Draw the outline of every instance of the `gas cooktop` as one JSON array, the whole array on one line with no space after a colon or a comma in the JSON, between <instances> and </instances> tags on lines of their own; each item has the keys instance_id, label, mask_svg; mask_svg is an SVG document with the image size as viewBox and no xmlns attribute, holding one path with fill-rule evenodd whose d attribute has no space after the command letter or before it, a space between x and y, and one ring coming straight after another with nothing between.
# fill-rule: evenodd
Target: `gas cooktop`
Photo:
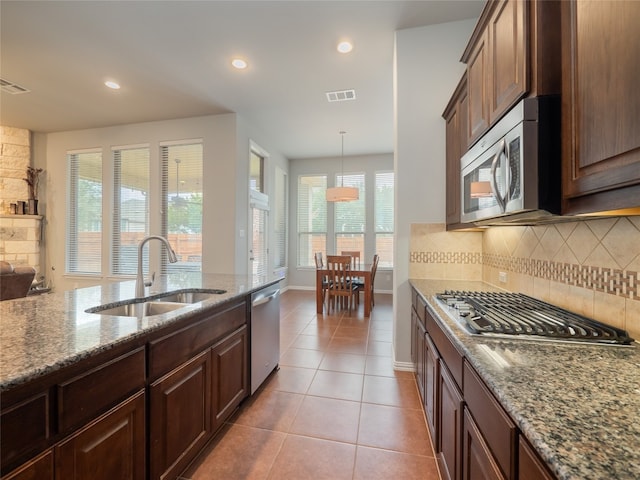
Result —
<instances>
[{"instance_id":1,"label":"gas cooktop","mask_svg":"<svg viewBox=\"0 0 640 480\"><path fill-rule=\"evenodd\" d=\"M449 313L461 323L470 333L491 336L515 336L531 339L565 341L615 345L629 345L634 341L625 330L619 329L575 313L563 309L520 293L456 291L446 291L436 295L437 299L449 307Z\"/></svg>"}]
</instances>

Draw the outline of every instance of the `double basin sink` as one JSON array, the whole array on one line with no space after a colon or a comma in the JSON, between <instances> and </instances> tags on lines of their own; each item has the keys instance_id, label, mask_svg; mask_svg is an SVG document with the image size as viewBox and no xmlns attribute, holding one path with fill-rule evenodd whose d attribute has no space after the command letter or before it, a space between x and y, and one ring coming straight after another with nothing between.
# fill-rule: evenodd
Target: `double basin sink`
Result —
<instances>
[{"instance_id":1,"label":"double basin sink","mask_svg":"<svg viewBox=\"0 0 640 480\"><path fill-rule=\"evenodd\" d=\"M169 292L148 298L136 298L128 300L116 306L110 306L113 304L101 305L84 310L87 313L105 315L135 317L148 317L167 313L184 307L193 304L206 301L226 292L226 290L212 289L187 289L174 292Z\"/></svg>"}]
</instances>

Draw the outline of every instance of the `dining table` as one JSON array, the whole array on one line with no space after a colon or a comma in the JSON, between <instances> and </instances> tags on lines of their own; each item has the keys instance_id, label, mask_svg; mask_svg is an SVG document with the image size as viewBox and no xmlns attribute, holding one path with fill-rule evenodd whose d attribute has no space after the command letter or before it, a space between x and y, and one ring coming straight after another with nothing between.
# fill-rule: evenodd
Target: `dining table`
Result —
<instances>
[{"instance_id":1,"label":"dining table","mask_svg":"<svg viewBox=\"0 0 640 480\"><path fill-rule=\"evenodd\" d=\"M371 286L372 276L372 263L367 264L363 263L356 268L351 268L351 275L355 277L359 277L363 279L364 301L364 316L369 318L371 309L371 300L372 290ZM316 269L316 306L318 315L323 313L324 305L322 291L322 281L323 277L330 274L330 272L326 267Z\"/></svg>"}]
</instances>

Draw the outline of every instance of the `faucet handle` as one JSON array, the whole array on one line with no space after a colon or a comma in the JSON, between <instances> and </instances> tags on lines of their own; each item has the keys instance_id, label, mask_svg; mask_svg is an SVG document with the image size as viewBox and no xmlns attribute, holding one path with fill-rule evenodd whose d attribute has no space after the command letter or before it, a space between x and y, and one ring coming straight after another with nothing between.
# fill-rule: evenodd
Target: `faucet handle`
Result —
<instances>
[{"instance_id":1,"label":"faucet handle","mask_svg":"<svg viewBox=\"0 0 640 480\"><path fill-rule=\"evenodd\" d=\"M152 286L155 280L155 271L151 273L151 277L150 281L145 281L144 284L145 287L149 287Z\"/></svg>"}]
</instances>

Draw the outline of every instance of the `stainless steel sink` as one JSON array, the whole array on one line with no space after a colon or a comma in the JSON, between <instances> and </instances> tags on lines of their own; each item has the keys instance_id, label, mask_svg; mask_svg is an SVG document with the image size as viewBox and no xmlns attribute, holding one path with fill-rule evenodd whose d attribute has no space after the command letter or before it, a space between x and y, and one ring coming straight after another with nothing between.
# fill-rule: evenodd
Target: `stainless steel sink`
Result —
<instances>
[{"instance_id":1,"label":"stainless steel sink","mask_svg":"<svg viewBox=\"0 0 640 480\"><path fill-rule=\"evenodd\" d=\"M201 290L197 291L187 290L177 292L171 292L164 295L153 298L153 301L172 302L191 304L208 300L226 292L225 290Z\"/></svg>"},{"instance_id":2,"label":"stainless steel sink","mask_svg":"<svg viewBox=\"0 0 640 480\"><path fill-rule=\"evenodd\" d=\"M150 301L124 304L115 307L107 308L96 307L86 310L89 313L93 313L103 315L124 316L135 317L147 317L162 314L173 311L188 305L187 303L183 303L159 301Z\"/></svg>"},{"instance_id":3,"label":"stainless steel sink","mask_svg":"<svg viewBox=\"0 0 640 480\"><path fill-rule=\"evenodd\" d=\"M184 290L159 294L148 299L132 299L120 305L112 307L105 305L96 306L85 310L88 313L106 315L136 317L148 317L167 313L189 305L208 300L226 292L226 290L212 289L200 290L202 289L187 289Z\"/></svg>"}]
</instances>

